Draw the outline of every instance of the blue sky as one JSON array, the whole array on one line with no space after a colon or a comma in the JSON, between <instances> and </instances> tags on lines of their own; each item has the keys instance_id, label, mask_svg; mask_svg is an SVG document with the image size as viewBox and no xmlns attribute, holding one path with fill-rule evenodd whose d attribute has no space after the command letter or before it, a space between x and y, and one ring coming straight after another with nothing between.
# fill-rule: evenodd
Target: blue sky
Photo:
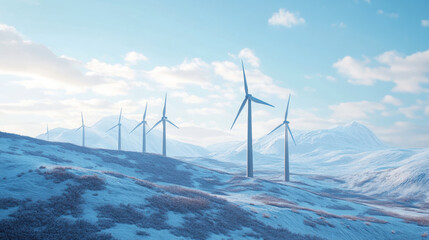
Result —
<instances>
[{"instance_id":1,"label":"blue sky","mask_svg":"<svg viewBox=\"0 0 429 240\"><path fill-rule=\"evenodd\" d=\"M276 126L283 116L288 94L292 93L290 116L292 129L310 130L330 127L356 121L363 123L390 145L404 147L429 147L429 3L425 1L357 1L125 1L50 1L24 0L20 1L0 1L0 130L34 136L44 131L46 125L71 128L79 126L80 111L84 112L89 126L104 116L116 114L122 106L125 117L139 120L147 100L150 121L156 121L161 113L164 92L169 93L168 112L169 118L182 127L180 131L171 129L171 137L193 143L207 145L224 141L245 139L245 114L239 118L234 130L228 130L244 96L240 68L240 59L244 60L251 94L276 106L272 109L261 105L254 105L254 137L260 137Z\"/></svg>"}]
</instances>

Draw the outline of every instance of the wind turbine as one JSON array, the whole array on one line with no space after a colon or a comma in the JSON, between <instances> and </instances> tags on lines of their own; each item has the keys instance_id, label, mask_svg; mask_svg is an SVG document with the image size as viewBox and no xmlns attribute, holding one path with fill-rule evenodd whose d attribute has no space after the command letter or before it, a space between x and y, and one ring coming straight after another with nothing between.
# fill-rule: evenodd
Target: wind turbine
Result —
<instances>
[{"instance_id":1,"label":"wind turbine","mask_svg":"<svg viewBox=\"0 0 429 240\"><path fill-rule=\"evenodd\" d=\"M160 123L162 122L163 126L163 147L162 154L165 158L166 154L166 123L169 123L175 127L178 128L177 126L167 119L166 114L166 104L167 94L165 94L165 99L163 111L163 115L160 121L157 122L148 132L148 133L153 129Z\"/></svg>"},{"instance_id":2,"label":"wind turbine","mask_svg":"<svg viewBox=\"0 0 429 240\"><path fill-rule=\"evenodd\" d=\"M82 127L82 146L85 147L85 127L86 127L84 123L83 114L81 111L81 116L82 124L80 128L79 126L79 128L74 131L76 131L80 130Z\"/></svg>"},{"instance_id":3,"label":"wind turbine","mask_svg":"<svg viewBox=\"0 0 429 240\"><path fill-rule=\"evenodd\" d=\"M272 133L284 125L285 125L285 166L284 173L285 177L284 181L289 181L290 177L289 170L289 159L288 140L288 130L290 134L295 145L296 145L296 143L293 136L289 126L289 121L287 121L288 110L290 99L290 94L289 96L285 116L283 123L282 123L269 133L267 135L271 134Z\"/></svg>"},{"instance_id":4,"label":"wind turbine","mask_svg":"<svg viewBox=\"0 0 429 240\"><path fill-rule=\"evenodd\" d=\"M47 141L49 141L49 128L47 123L46 137L47 135Z\"/></svg>"},{"instance_id":5,"label":"wind turbine","mask_svg":"<svg viewBox=\"0 0 429 240\"><path fill-rule=\"evenodd\" d=\"M143 130L142 143L142 152L145 153L146 153L146 125L148 125L146 119L145 121L147 108L147 104L146 102L145 112L144 112L142 121L130 132L130 134L141 125L143 126Z\"/></svg>"},{"instance_id":6,"label":"wind turbine","mask_svg":"<svg viewBox=\"0 0 429 240\"><path fill-rule=\"evenodd\" d=\"M121 124L122 126L121 122L122 108L121 108L119 117L118 124L112 127L108 130L105 132L107 132L115 128L116 127L118 127L118 149L120 152L121 148Z\"/></svg>"},{"instance_id":7,"label":"wind turbine","mask_svg":"<svg viewBox=\"0 0 429 240\"><path fill-rule=\"evenodd\" d=\"M245 98L242 103L237 115L231 127L231 129L232 129L237 119L240 114L246 103L248 103L248 121L247 142L247 177L253 177L253 160L252 139L252 124L251 109L251 105L252 101L256 103L267 105L273 107L275 107L274 106L254 97L250 94L249 95L248 90L246 78L243 61L242 62L242 68L244 80Z\"/></svg>"}]
</instances>

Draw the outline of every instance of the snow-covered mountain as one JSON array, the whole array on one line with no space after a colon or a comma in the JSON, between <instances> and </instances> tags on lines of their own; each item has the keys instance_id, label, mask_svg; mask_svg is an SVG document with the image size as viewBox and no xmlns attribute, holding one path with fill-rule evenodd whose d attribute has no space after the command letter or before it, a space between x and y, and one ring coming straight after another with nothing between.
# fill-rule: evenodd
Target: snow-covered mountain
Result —
<instances>
[{"instance_id":1,"label":"snow-covered mountain","mask_svg":"<svg viewBox=\"0 0 429 240\"><path fill-rule=\"evenodd\" d=\"M86 128L86 146L93 148L117 149L117 136L118 132L117 128L113 129L106 133L108 129L117 124L118 116L109 116L102 119L93 125ZM122 117L121 121L122 125L122 149L128 151L142 151L142 128L136 129L133 133L129 134L129 133L139 122ZM208 151L202 147L169 139L167 133L167 156L185 156L189 157L204 156L208 155ZM49 136L51 141L66 142L72 143L80 146L82 142L82 131L74 129L55 128L49 131ZM147 152L162 154L162 133L157 129L153 129L147 136ZM45 133L36 137L44 140L47 138Z\"/></svg>"},{"instance_id":2,"label":"snow-covered mountain","mask_svg":"<svg viewBox=\"0 0 429 240\"><path fill-rule=\"evenodd\" d=\"M284 184L211 170L171 158L165 158L158 155L132 152L85 148L67 143L49 142L0 132L0 239L229 239L420 239L429 229L428 215L427 211L389 205L389 210L385 210L386 202L359 203L360 198L345 200L341 195L335 196L326 195L327 190L315 183L311 191L302 188L315 182L299 182Z\"/></svg>"},{"instance_id":3,"label":"snow-covered mountain","mask_svg":"<svg viewBox=\"0 0 429 240\"><path fill-rule=\"evenodd\" d=\"M315 150L327 152L332 151L345 150L366 151L383 149L388 147L380 141L374 133L365 126L357 122L353 122L349 124L328 129L309 131L302 131L298 130L293 132L296 143L295 146L289 135L290 147L290 154L302 154L315 151ZM271 134L254 140L253 145L253 151L265 155L283 156L284 152L284 132L283 128L281 128ZM219 153L246 151L247 143L243 141L240 145L234 144L216 145L215 151Z\"/></svg>"},{"instance_id":4,"label":"snow-covered mountain","mask_svg":"<svg viewBox=\"0 0 429 240\"><path fill-rule=\"evenodd\" d=\"M321 175L333 177L342 183L340 187L357 192L377 197L383 197L393 200L411 200L421 206L429 204L429 188L427 184L429 180L429 149L402 149L389 147L381 142L372 131L363 125L355 122L346 125L333 128L313 131L293 131L297 146L289 138L290 156L290 168L292 174ZM284 131L280 128L278 131L253 141L255 176L267 179L282 179L284 164ZM216 151L210 157L221 161L234 163L237 167L229 166L225 168L223 164L216 164L219 169L232 172L243 172L246 161L246 142L239 144L216 145ZM204 165L209 162L203 159L199 161L194 158L193 163ZM210 162L210 167L215 167Z\"/></svg>"}]
</instances>

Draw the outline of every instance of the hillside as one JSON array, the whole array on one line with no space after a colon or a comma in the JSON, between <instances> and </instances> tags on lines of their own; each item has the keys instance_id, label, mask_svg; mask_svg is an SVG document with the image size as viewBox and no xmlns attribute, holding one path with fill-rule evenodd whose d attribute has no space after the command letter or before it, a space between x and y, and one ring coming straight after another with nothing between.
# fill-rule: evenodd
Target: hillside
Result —
<instances>
[{"instance_id":1,"label":"hillside","mask_svg":"<svg viewBox=\"0 0 429 240\"><path fill-rule=\"evenodd\" d=\"M286 185L256 178L252 179L204 168L177 160L152 154L84 148L72 144L49 142L0 132L0 167L1 171L0 188L0 239L129 239L148 238L161 239L358 239L417 239L428 230L426 215L417 214L413 217L383 211L377 202L369 205L327 196L315 184L312 191L301 188L305 182Z\"/></svg>"}]
</instances>

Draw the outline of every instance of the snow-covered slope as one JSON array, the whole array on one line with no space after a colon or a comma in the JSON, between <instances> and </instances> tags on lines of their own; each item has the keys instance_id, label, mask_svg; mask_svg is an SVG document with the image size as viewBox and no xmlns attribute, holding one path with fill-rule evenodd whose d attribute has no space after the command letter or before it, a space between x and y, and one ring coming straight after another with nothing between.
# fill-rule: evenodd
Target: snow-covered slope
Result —
<instances>
[{"instance_id":1,"label":"snow-covered slope","mask_svg":"<svg viewBox=\"0 0 429 240\"><path fill-rule=\"evenodd\" d=\"M106 131L116 124L118 120L118 116L110 116L102 119L92 126L86 128L86 146L94 148L117 149L117 136L118 132L117 128L113 129L106 133ZM142 151L142 128L136 129L133 133L129 134L129 133L139 122L122 117L121 124L122 122L122 150L133 151ZM172 156L185 156L189 157L194 156L206 156L209 152L202 147L169 139L167 134L167 155ZM82 130L57 128L50 130L49 135L51 141L66 142L72 143L80 146L82 142ZM157 129L153 129L147 136L147 152L156 153L162 153L162 133ZM45 133L36 137L44 140L47 138Z\"/></svg>"},{"instance_id":2,"label":"snow-covered slope","mask_svg":"<svg viewBox=\"0 0 429 240\"><path fill-rule=\"evenodd\" d=\"M416 153L408 157L402 159L398 167L393 167L378 171L369 171L362 173L349 175L343 177L346 183L346 187L357 190L360 192L376 196L387 196L393 199L397 199L400 201L405 201L411 203L421 203L422 207L429 206L429 149L417 151Z\"/></svg>"},{"instance_id":3,"label":"snow-covered slope","mask_svg":"<svg viewBox=\"0 0 429 240\"><path fill-rule=\"evenodd\" d=\"M341 187L361 193L368 194L372 196L384 197L394 200L406 201L411 200L421 206L429 204L429 188L426 184L429 180L429 158L427 154L429 149L401 149L388 147L384 144L365 126L356 122L333 128L306 132L302 131L293 131L297 145L290 142L290 168L292 174L326 175L338 179L344 183ZM267 179L282 179L284 164L284 133L282 129L254 141L254 163L255 175ZM234 163L236 167L224 168L222 164L217 165L220 169L232 172L242 172L246 163L246 145L243 141L240 145L231 145L228 149L225 144L221 150L222 145L217 146L217 152L211 154L211 158L230 163ZM194 160L193 162L204 165L209 161L204 159L200 161Z\"/></svg>"},{"instance_id":4,"label":"snow-covered slope","mask_svg":"<svg viewBox=\"0 0 429 240\"><path fill-rule=\"evenodd\" d=\"M0 132L0 239L208 239L419 239L428 229L427 215L421 213L411 216L392 215L377 209L377 204L370 206L326 196L321 189L309 191L299 187L258 179L252 179L200 167L170 158L164 158L158 155L131 152L83 148L72 144L49 142ZM306 183L294 183L303 187Z\"/></svg>"}]
</instances>

